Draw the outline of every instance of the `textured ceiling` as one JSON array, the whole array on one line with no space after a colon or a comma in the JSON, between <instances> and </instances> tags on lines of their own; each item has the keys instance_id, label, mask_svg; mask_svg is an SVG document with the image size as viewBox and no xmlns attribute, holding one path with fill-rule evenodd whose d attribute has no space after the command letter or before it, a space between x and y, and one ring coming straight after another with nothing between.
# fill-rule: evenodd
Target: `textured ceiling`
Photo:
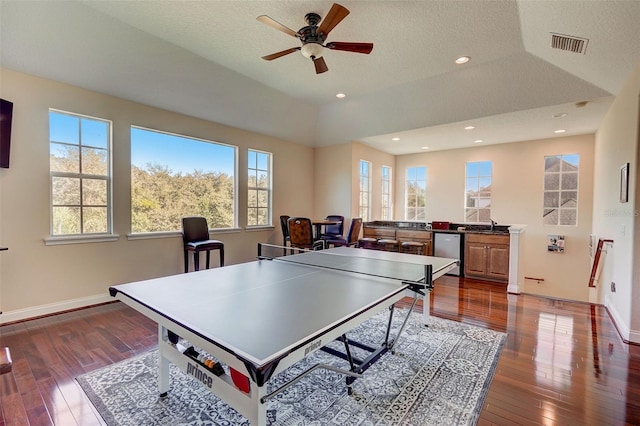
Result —
<instances>
[{"instance_id":1,"label":"textured ceiling","mask_svg":"<svg viewBox=\"0 0 640 426\"><path fill-rule=\"evenodd\" d=\"M313 146L322 146L358 140L395 155L418 152L427 145L432 150L468 147L481 138L486 144L553 137L555 129L566 128L566 135L590 133L597 128L612 99L640 60L640 1L341 1L351 12L331 33L327 41L374 42L374 50L368 55L329 50L324 56L330 71L316 76L312 63L297 52L267 63L261 56L300 45L298 40L257 21L255 17L265 14L294 30L306 25L303 16L310 11L325 16L333 3L325 1L54 1L0 1L0 63L5 67L68 83L163 108ZM584 55L550 48L551 32L588 39ZM472 56L468 65L454 65L454 59L461 55ZM339 91L348 94L344 100L334 98ZM585 107L575 108L575 102L590 101ZM467 123L477 127L472 131L461 130ZM563 118L551 117L560 112L569 114Z\"/></svg>"}]
</instances>

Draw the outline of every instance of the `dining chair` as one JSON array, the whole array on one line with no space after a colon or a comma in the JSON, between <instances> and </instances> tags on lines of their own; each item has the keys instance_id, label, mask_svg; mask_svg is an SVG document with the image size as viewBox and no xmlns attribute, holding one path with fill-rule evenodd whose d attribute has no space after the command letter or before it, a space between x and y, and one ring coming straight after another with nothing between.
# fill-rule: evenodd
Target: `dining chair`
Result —
<instances>
[{"instance_id":1,"label":"dining chair","mask_svg":"<svg viewBox=\"0 0 640 426\"><path fill-rule=\"evenodd\" d=\"M281 215L280 218L280 223L282 232L283 240L283 246L286 247L288 242L289 242L290 245L290 238L288 220L291 217L288 215ZM285 250L285 255L286 253L286 249Z\"/></svg>"},{"instance_id":2,"label":"dining chair","mask_svg":"<svg viewBox=\"0 0 640 426\"><path fill-rule=\"evenodd\" d=\"M187 273L189 268L188 256L189 252L193 252L194 256L194 271L199 271L199 262L200 252L206 252L206 268L209 269L210 263L210 250L219 250L220 267L224 266L224 244L221 240L210 239L207 221L204 217L196 216L182 218L182 231L184 247L184 263L185 273Z\"/></svg>"},{"instance_id":3,"label":"dining chair","mask_svg":"<svg viewBox=\"0 0 640 426\"><path fill-rule=\"evenodd\" d=\"M339 221L339 224L333 225L325 225L324 231L321 235L321 238L324 239L343 238L344 232L344 220L345 220L344 216L338 215L328 215L325 220L330 220Z\"/></svg>"},{"instance_id":4,"label":"dining chair","mask_svg":"<svg viewBox=\"0 0 640 426\"><path fill-rule=\"evenodd\" d=\"M332 246L336 247L345 246L355 247L359 241L359 236L362 226L362 218L352 218L348 233L346 238L340 237L326 240L327 246Z\"/></svg>"},{"instance_id":5,"label":"dining chair","mask_svg":"<svg viewBox=\"0 0 640 426\"><path fill-rule=\"evenodd\" d=\"M326 247L325 241L321 239L319 240L314 240L312 220L304 217L293 217L288 219L290 241L291 247L300 249L313 250L320 250Z\"/></svg>"}]
</instances>

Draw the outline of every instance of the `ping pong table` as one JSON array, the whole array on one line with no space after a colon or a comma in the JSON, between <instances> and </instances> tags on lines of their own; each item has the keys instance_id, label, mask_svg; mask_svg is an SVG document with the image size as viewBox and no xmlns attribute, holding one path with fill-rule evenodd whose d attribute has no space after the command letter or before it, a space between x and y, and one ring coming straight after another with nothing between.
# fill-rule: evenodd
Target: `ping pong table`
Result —
<instances>
[{"instance_id":1,"label":"ping pong table","mask_svg":"<svg viewBox=\"0 0 640 426\"><path fill-rule=\"evenodd\" d=\"M346 388L351 393L350 384L387 351L392 349L405 324L392 340L389 336L393 306L410 291L415 294L414 305L420 295L428 295L434 280L455 268L459 260L343 247L265 259L259 243L257 261L114 286L109 289L110 294L158 323L159 345L158 381L160 396L166 395L170 388L170 362L198 380L212 392L248 419L252 425L267 425L267 400L293 383L274 390L266 387L270 378L317 350L327 350L326 345L335 340L343 341L347 352L341 356L350 362L350 370L324 365L314 367L337 371L346 375ZM390 310L386 341L378 348L369 348L373 353L364 360L354 360L348 348L354 341L346 338L346 333L384 309ZM211 368L197 359L192 347L198 347L226 366L227 370ZM194 346L187 349L175 341L174 336L179 336ZM428 316L428 304L426 300L423 312Z\"/></svg>"}]
</instances>

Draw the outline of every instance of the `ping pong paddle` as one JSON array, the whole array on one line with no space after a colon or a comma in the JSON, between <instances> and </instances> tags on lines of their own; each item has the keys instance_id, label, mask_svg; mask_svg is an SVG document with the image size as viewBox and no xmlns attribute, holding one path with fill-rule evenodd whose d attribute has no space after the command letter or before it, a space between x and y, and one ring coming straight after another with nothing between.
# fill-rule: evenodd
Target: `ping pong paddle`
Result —
<instances>
[{"instance_id":1,"label":"ping pong paddle","mask_svg":"<svg viewBox=\"0 0 640 426\"><path fill-rule=\"evenodd\" d=\"M250 385L248 377L239 372L231 367L229 367L231 375L233 382L237 388L246 393L249 393L250 389Z\"/></svg>"}]
</instances>

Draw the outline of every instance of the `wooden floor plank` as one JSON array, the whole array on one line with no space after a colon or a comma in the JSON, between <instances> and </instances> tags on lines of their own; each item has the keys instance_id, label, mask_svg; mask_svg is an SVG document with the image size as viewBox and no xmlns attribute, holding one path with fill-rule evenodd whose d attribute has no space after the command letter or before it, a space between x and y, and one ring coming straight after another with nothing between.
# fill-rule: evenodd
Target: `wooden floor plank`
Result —
<instances>
[{"instance_id":1,"label":"wooden floor plank","mask_svg":"<svg viewBox=\"0 0 640 426\"><path fill-rule=\"evenodd\" d=\"M640 425L640 346L624 344L604 307L527 295L507 294L504 286L445 275L437 281L428 308L432 315L507 333L507 338L480 415L478 425L562 425L566 424L613 425ZM33 424L86 425L104 424L74 378L79 375L156 348L157 344L157 325L122 303L117 302L0 327L0 344L10 346L13 360L13 372L0 376L0 426ZM410 300L405 298L399 305L408 307ZM416 309L424 308L420 300Z\"/></svg>"},{"instance_id":2,"label":"wooden floor plank","mask_svg":"<svg viewBox=\"0 0 640 426\"><path fill-rule=\"evenodd\" d=\"M21 426L28 425L29 421L25 410L24 403L19 393L6 396L0 395L0 405L2 408L3 420L7 426Z\"/></svg>"}]
</instances>

